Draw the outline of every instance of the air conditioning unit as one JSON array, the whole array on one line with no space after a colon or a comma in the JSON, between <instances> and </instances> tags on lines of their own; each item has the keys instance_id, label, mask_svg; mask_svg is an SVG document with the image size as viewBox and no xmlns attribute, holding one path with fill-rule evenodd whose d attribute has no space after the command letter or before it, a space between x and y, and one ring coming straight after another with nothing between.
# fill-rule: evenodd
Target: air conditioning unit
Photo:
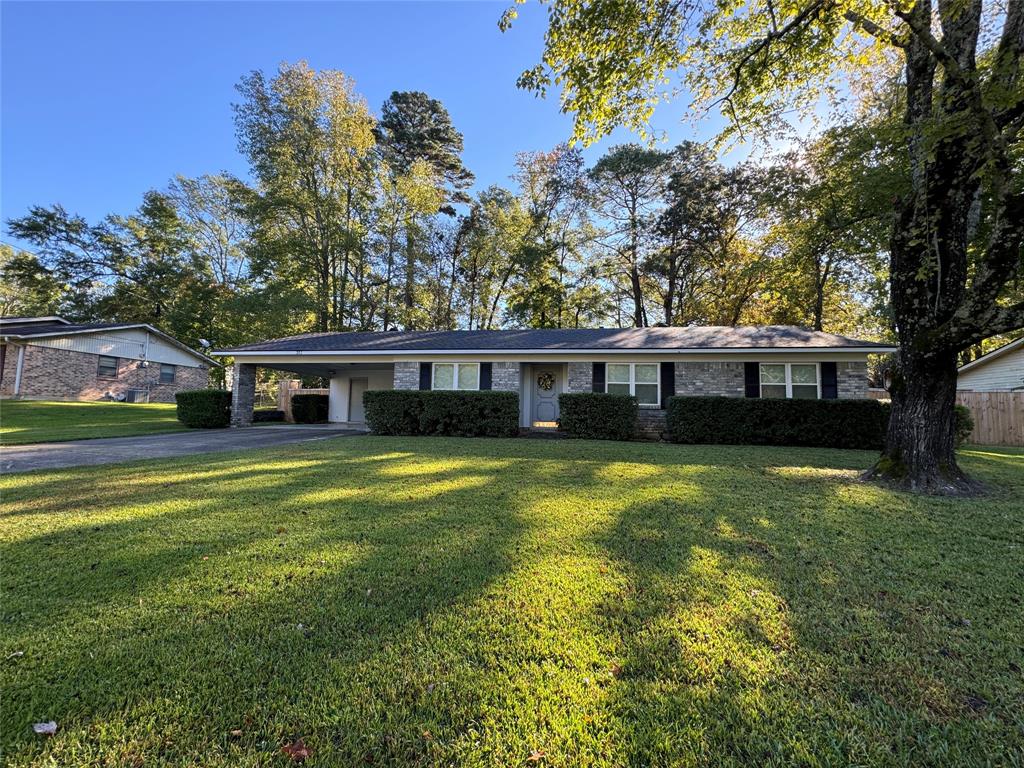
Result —
<instances>
[{"instance_id":1,"label":"air conditioning unit","mask_svg":"<svg viewBox=\"0 0 1024 768\"><path fill-rule=\"evenodd\" d=\"M149 403L149 393L147 390L137 389L133 389L125 391L125 402L132 403Z\"/></svg>"}]
</instances>

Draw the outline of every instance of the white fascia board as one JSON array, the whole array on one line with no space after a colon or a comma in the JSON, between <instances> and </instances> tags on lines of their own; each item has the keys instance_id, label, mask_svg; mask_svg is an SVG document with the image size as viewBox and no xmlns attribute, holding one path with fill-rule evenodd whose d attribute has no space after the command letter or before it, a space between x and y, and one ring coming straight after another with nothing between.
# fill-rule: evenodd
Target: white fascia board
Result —
<instances>
[{"instance_id":1,"label":"white fascia board","mask_svg":"<svg viewBox=\"0 0 1024 768\"><path fill-rule=\"evenodd\" d=\"M329 358L386 357L404 360L417 360L430 357L492 357L498 359L517 357L556 357L572 356L580 358L587 357L653 355L666 356L689 355L719 355L742 356L769 354L776 355L837 354L858 355L896 353L897 347L881 347L844 347L696 348L571 349L519 349L411 350L310 350L288 351L256 350L216 350L211 353L219 356L277 358Z\"/></svg>"},{"instance_id":2,"label":"white fascia board","mask_svg":"<svg viewBox=\"0 0 1024 768\"><path fill-rule=\"evenodd\" d=\"M984 365L1020 347L1024 346L1024 337L1008 343L962 366L958 370L958 374Z\"/></svg>"}]
</instances>

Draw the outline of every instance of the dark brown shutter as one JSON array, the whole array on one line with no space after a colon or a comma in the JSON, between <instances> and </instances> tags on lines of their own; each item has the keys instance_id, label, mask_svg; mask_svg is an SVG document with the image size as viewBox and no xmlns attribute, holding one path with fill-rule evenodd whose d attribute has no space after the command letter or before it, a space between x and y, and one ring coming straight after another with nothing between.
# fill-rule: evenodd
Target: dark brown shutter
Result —
<instances>
[{"instance_id":1,"label":"dark brown shutter","mask_svg":"<svg viewBox=\"0 0 1024 768\"><path fill-rule=\"evenodd\" d=\"M838 399L837 366L836 362L823 362L820 364L821 378L821 393L822 399Z\"/></svg>"},{"instance_id":2,"label":"dark brown shutter","mask_svg":"<svg viewBox=\"0 0 1024 768\"><path fill-rule=\"evenodd\" d=\"M675 392L675 364L672 362L661 362L660 367L661 395L661 408L667 408L668 402L668 398L674 396Z\"/></svg>"},{"instance_id":3,"label":"dark brown shutter","mask_svg":"<svg viewBox=\"0 0 1024 768\"><path fill-rule=\"evenodd\" d=\"M760 382L759 363L755 362L744 362L745 393L746 398L760 398Z\"/></svg>"},{"instance_id":4,"label":"dark brown shutter","mask_svg":"<svg viewBox=\"0 0 1024 768\"><path fill-rule=\"evenodd\" d=\"M480 390L492 390L492 362L485 362L480 364Z\"/></svg>"},{"instance_id":5,"label":"dark brown shutter","mask_svg":"<svg viewBox=\"0 0 1024 768\"><path fill-rule=\"evenodd\" d=\"M432 364L428 362L421 362L419 372L419 390L430 390L432 385Z\"/></svg>"},{"instance_id":6,"label":"dark brown shutter","mask_svg":"<svg viewBox=\"0 0 1024 768\"><path fill-rule=\"evenodd\" d=\"M601 393L605 392L606 369L606 364L602 362L595 362L592 366L592 391L596 393Z\"/></svg>"}]
</instances>

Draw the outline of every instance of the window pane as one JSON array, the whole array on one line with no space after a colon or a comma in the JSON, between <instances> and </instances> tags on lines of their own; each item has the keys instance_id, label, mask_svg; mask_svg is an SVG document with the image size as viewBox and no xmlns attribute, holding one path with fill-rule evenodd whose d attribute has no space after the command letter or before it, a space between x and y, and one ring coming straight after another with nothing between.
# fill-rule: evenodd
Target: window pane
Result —
<instances>
[{"instance_id":1,"label":"window pane","mask_svg":"<svg viewBox=\"0 0 1024 768\"><path fill-rule=\"evenodd\" d=\"M621 384L609 383L607 386L607 391L609 394L630 395L630 388L628 384Z\"/></svg>"},{"instance_id":2,"label":"window pane","mask_svg":"<svg viewBox=\"0 0 1024 768\"><path fill-rule=\"evenodd\" d=\"M760 368L761 384L785 384L785 364L761 364Z\"/></svg>"},{"instance_id":3,"label":"window pane","mask_svg":"<svg viewBox=\"0 0 1024 768\"><path fill-rule=\"evenodd\" d=\"M635 367L635 381L646 383L658 383L658 364L637 364Z\"/></svg>"},{"instance_id":4,"label":"window pane","mask_svg":"<svg viewBox=\"0 0 1024 768\"><path fill-rule=\"evenodd\" d=\"M658 384L635 384L635 393L639 403L645 405L658 405Z\"/></svg>"},{"instance_id":5,"label":"window pane","mask_svg":"<svg viewBox=\"0 0 1024 768\"><path fill-rule=\"evenodd\" d=\"M795 399L817 399L818 396L817 385L802 385L794 384L792 387L792 397Z\"/></svg>"},{"instance_id":6,"label":"window pane","mask_svg":"<svg viewBox=\"0 0 1024 768\"><path fill-rule=\"evenodd\" d=\"M771 384L772 385L764 384L761 388L761 396L764 398L786 398L786 386L783 384L779 385Z\"/></svg>"},{"instance_id":7,"label":"window pane","mask_svg":"<svg viewBox=\"0 0 1024 768\"><path fill-rule=\"evenodd\" d=\"M460 364L458 367L458 389L463 390L473 390L477 389L478 383L478 364Z\"/></svg>"},{"instance_id":8,"label":"window pane","mask_svg":"<svg viewBox=\"0 0 1024 768\"><path fill-rule=\"evenodd\" d=\"M629 383L629 370L630 366L627 364L608 364L606 369L608 382L625 383Z\"/></svg>"},{"instance_id":9,"label":"window pane","mask_svg":"<svg viewBox=\"0 0 1024 768\"><path fill-rule=\"evenodd\" d=\"M817 366L813 364L793 364L791 367L792 384L817 384Z\"/></svg>"},{"instance_id":10,"label":"window pane","mask_svg":"<svg viewBox=\"0 0 1024 768\"><path fill-rule=\"evenodd\" d=\"M161 364L159 378L159 383L173 383L175 378L175 366L168 364Z\"/></svg>"},{"instance_id":11,"label":"window pane","mask_svg":"<svg viewBox=\"0 0 1024 768\"><path fill-rule=\"evenodd\" d=\"M433 389L437 389L441 390L454 388L454 364L435 364L434 368Z\"/></svg>"}]
</instances>

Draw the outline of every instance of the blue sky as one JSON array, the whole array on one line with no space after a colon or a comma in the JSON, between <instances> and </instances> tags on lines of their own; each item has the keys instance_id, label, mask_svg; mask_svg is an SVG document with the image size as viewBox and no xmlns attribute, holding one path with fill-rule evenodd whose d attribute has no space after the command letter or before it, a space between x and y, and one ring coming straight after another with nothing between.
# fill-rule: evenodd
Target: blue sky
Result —
<instances>
[{"instance_id":1,"label":"blue sky","mask_svg":"<svg viewBox=\"0 0 1024 768\"><path fill-rule=\"evenodd\" d=\"M548 149L571 135L571 117L559 114L557 98L539 99L514 87L519 72L539 61L545 22L545 10L534 3L521 8L518 23L504 35L496 27L504 2L309 2L171 2L4 2L0 6L0 108L0 215L5 220L25 213L29 205L58 203L94 222L108 213L129 213L137 207L145 190L163 187L172 176L222 171L246 175L246 162L237 152L230 109L239 77L255 68L270 72L281 62L305 59L316 69L339 69L351 76L375 113L392 90L422 90L444 102L465 137L465 163L477 176L477 187L508 183L516 151ZM667 132L670 142L707 136L679 120L686 105L677 103L660 108L653 127ZM631 140L622 132L586 151L591 163L608 144ZM3 241L13 242L4 228Z\"/></svg>"}]
</instances>

